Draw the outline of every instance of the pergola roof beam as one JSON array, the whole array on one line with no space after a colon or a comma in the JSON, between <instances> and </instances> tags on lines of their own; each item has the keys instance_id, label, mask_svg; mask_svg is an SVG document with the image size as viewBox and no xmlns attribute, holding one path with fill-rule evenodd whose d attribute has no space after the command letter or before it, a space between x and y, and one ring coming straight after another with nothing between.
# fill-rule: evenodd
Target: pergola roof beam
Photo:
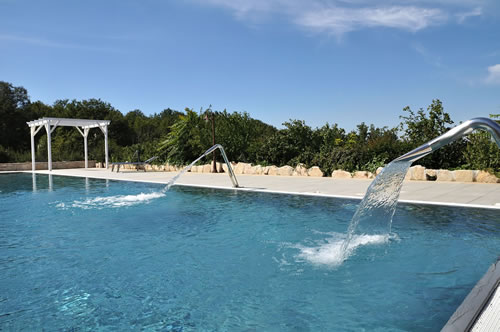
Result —
<instances>
[{"instance_id":1,"label":"pergola roof beam","mask_svg":"<svg viewBox=\"0 0 500 332\"><path fill-rule=\"evenodd\" d=\"M60 118L55 118L45 117L39 119L28 122L27 123L29 127L36 126L45 125L45 124L61 126L72 126L84 128L92 128L104 126L109 125L111 121L107 120L96 120L82 119Z\"/></svg>"}]
</instances>

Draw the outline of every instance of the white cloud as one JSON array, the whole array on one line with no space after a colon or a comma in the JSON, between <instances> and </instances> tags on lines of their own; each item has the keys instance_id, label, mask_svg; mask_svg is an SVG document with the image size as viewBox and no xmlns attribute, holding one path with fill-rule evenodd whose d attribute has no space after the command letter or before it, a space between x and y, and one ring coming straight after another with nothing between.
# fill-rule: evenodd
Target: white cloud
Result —
<instances>
[{"instance_id":1,"label":"white cloud","mask_svg":"<svg viewBox=\"0 0 500 332\"><path fill-rule=\"evenodd\" d=\"M500 64L498 64L488 67L488 76L486 77L485 82L489 84L500 84Z\"/></svg>"},{"instance_id":2,"label":"white cloud","mask_svg":"<svg viewBox=\"0 0 500 332\"><path fill-rule=\"evenodd\" d=\"M303 28L315 31L325 32L341 37L344 33L360 29L381 27L399 29L414 32L424 29L430 26L442 24L446 21L449 15L443 9L435 8L424 2L426 6L406 5L415 1L401 0L381 1L382 5L373 6L371 1L356 0L232 0L190 0L202 4L224 8L229 10L239 19L245 19L254 20L272 15L284 15L291 22ZM463 20L474 14L468 12L463 14Z\"/></svg>"},{"instance_id":3,"label":"white cloud","mask_svg":"<svg viewBox=\"0 0 500 332\"><path fill-rule=\"evenodd\" d=\"M447 16L439 9L422 8L410 6L394 6L390 7L366 8L342 8L338 7L309 11L298 18L295 22L302 26L320 31L328 32L333 34L339 36L347 32L365 28L383 27L400 29L415 32L429 26L439 24L446 20Z\"/></svg>"},{"instance_id":4,"label":"white cloud","mask_svg":"<svg viewBox=\"0 0 500 332\"><path fill-rule=\"evenodd\" d=\"M45 39L28 37L21 36L9 34L0 34L0 40L20 43L43 47L51 48L70 49L78 49L92 51L96 51L117 52L117 50L112 48L104 47L98 47L86 45L71 43L59 42Z\"/></svg>"},{"instance_id":5,"label":"white cloud","mask_svg":"<svg viewBox=\"0 0 500 332\"><path fill-rule=\"evenodd\" d=\"M483 15L482 14L482 9L479 7L477 7L473 9L473 10L461 13L457 13L456 15L458 23L462 23L467 19L471 17L475 17Z\"/></svg>"}]
</instances>

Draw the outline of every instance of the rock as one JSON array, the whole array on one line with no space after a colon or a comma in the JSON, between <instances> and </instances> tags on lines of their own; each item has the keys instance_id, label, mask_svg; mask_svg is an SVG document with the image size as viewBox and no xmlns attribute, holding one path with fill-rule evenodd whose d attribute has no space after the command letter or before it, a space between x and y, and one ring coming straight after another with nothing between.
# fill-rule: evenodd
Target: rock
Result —
<instances>
[{"instance_id":1,"label":"rock","mask_svg":"<svg viewBox=\"0 0 500 332\"><path fill-rule=\"evenodd\" d=\"M409 168L405 176L404 181L408 181L411 180L411 176L412 170L410 169Z\"/></svg>"},{"instance_id":2,"label":"rock","mask_svg":"<svg viewBox=\"0 0 500 332\"><path fill-rule=\"evenodd\" d=\"M250 167L246 166L244 170L244 174L253 175L257 174L256 173L255 168L254 166L248 166Z\"/></svg>"},{"instance_id":3,"label":"rock","mask_svg":"<svg viewBox=\"0 0 500 332\"><path fill-rule=\"evenodd\" d=\"M274 166L267 166L269 167L268 171L268 175L278 175L278 167L273 165Z\"/></svg>"},{"instance_id":4,"label":"rock","mask_svg":"<svg viewBox=\"0 0 500 332\"><path fill-rule=\"evenodd\" d=\"M202 173L211 173L213 168L212 164L206 164L204 165L203 165L202 169Z\"/></svg>"},{"instance_id":5,"label":"rock","mask_svg":"<svg viewBox=\"0 0 500 332\"><path fill-rule=\"evenodd\" d=\"M426 169L425 172L425 176L427 181L436 181L437 179L437 175L438 171L436 170L430 169Z\"/></svg>"},{"instance_id":6,"label":"rock","mask_svg":"<svg viewBox=\"0 0 500 332\"><path fill-rule=\"evenodd\" d=\"M343 170L334 170L332 174L332 178L337 179L348 179L352 178L352 177L351 173Z\"/></svg>"},{"instance_id":7,"label":"rock","mask_svg":"<svg viewBox=\"0 0 500 332\"><path fill-rule=\"evenodd\" d=\"M424 181L426 180L425 171L425 167L418 165L417 165L410 168L411 172L411 180Z\"/></svg>"},{"instance_id":8,"label":"rock","mask_svg":"<svg viewBox=\"0 0 500 332\"><path fill-rule=\"evenodd\" d=\"M293 172L293 176L308 176L307 168L302 164L298 164Z\"/></svg>"},{"instance_id":9,"label":"rock","mask_svg":"<svg viewBox=\"0 0 500 332\"><path fill-rule=\"evenodd\" d=\"M239 164L238 162L234 168L234 173L237 174L245 174L245 170L247 167L251 167L251 164L247 163L244 163L240 162Z\"/></svg>"},{"instance_id":10,"label":"rock","mask_svg":"<svg viewBox=\"0 0 500 332\"><path fill-rule=\"evenodd\" d=\"M286 165L279 168L278 169L277 175L282 176L292 176L294 171L294 169L290 166Z\"/></svg>"},{"instance_id":11,"label":"rock","mask_svg":"<svg viewBox=\"0 0 500 332\"><path fill-rule=\"evenodd\" d=\"M254 171L254 174L257 175L262 175L263 173L263 167L261 165L257 165L253 167Z\"/></svg>"},{"instance_id":12,"label":"rock","mask_svg":"<svg viewBox=\"0 0 500 332\"><path fill-rule=\"evenodd\" d=\"M371 172L365 171L357 171L353 173L353 178L360 179L369 179L373 178L373 174Z\"/></svg>"},{"instance_id":13,"label":"rock","mask_svg":"<svg viewBox=\"0 0 500 332\"><path fill-rule=\"evenodd\" d=\"M441 170L443 169L437 171L437 181L454 181L453 173L451 171L447 170Z\"/></svg>"},{"instance_id":14,"label":"rock","mask_svg":"<svg viewBox=\"0 0 500 332\"><path fill-rule=\"evenodd\" d=\"M265 166L264 168L263 166L262 173L264 175L268 175L269 173L270 167L272 166Z\"/></svg>"},{"instance_id":15,"label":"rock","mask_svg":"<svg viewBox=\"0 0 500 332\"><path fill-rule=\"evenodd\" d=\"M315 177L323 177L324 174L318 166L314 166L308 169L308 176Z\"/></svg>"},{"instance_id":16,"label":"rock","mask_svg":"<svg viewBox=\"0 0 500 332\"><path fill-rule=\"evenodd\" d=\"M384 168L385 167L378 167L375 174L377 176L381 173Z\"/></svg>"},{"instance_id":17,"label":"rock","mask_svg":"<svg viewBox=\"0 0 500 332\"><path fill-rule=\"evenodd\" d=\"M224 171L223 167L223 163L217 162L216 164L217 170L219 173L223 173Z\"/></svg>"},{"instance_id":18,"label":"rock","mask_svg":"<svg viewBox=\"0 0 500 332\"><path fill-rule=\"evenodd\" d=\"M483 171L479 171L476 176L475 179L476 182L485 183L496 183L500 182L498 178L494 175L489 173L490 172Z\"/></svg>"},{"instance_id":19,"label":"rock","mask_svg":"<svg viewBox=\"0 0 500 332\"><path fill-rule=\"evenodd\" d=\"M457 171L453 171L454 175L455 181L460 182L473 182L474 180L474 171L472 170L455 170Z\"/></svg>"},{"instance_id":20,"label":"rock","mask_svg":"<svg viewBox=\"0 0 500 332\"><path fill-rule=\"evenodd\" d=\"M193 165L190 170L191 173L197 173L198 171L198 167L197 165ZM175 166L174 167L175 169Z\"/></svg>"}]
</instances>

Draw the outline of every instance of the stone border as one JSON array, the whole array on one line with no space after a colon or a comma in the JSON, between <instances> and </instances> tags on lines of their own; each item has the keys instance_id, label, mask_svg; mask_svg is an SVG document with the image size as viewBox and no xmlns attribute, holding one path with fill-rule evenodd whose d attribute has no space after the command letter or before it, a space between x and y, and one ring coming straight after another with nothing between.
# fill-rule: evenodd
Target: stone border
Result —
<instances>
[{"instance_id":1,"label":"stone border","mask_svg":"<svg viewBox=\"0 0 500 332\"><path fill-rule=\"evenodd\" d=\"M404 180L418 181L459 182L500 183L500 179L494 175L485 171L473 170L458 170L452 171L441 169L440 170L428 169L419 165L411 166ZM236 175L258 175L291 176L320 177L328 176L317 166L313 166L308 168L303 164L298 164L295 168L287 165L280 167L274 165L270 166L253 165L249 163L238 162L238 163L232 162L233 170ZM350 172L342 170L334 170L330 176L334 179L373 179L384 169L380 166L375 173L367 171L360 171ZM164 165L146 165L140 167L145 167L145 171L180 171L184 166ZM207 164L203 165L196 165L191 168L190 172L195 173L211 173L212 169L212 164ZM217 163L217 168L218 172L227 172L227 166L223 163ZM122 169L137 169L137 165L123 165ZM97 168L103 167L101 163L97 163Z\"/></svg>"}]
</instances>

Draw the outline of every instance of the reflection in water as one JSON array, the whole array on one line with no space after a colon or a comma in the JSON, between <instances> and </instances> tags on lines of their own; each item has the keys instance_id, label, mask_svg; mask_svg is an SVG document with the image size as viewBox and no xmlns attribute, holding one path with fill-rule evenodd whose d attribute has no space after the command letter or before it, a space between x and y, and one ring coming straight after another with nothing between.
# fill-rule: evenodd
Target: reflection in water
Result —
<instances>
[{"instance_id":1,"label":"reflection in water","mask_svg":"<svg viewBox=\"0 0 500 332\"><path fill-rule=\"evenodd\" d=\"M37 190L36 177L36 173L32 173L32 180L33 192L36 192Z\"/></svg>"},{"instance_id":2,"label":"reflection in water","mask_svg":"<svg viewBox=\"0 0 500 332\"><path fill-rule=\"evenodd\" d=\"M49 180L49 191L53 191L53 178L52 174L49 174L48 178Z\"/></svg>"}]
</instances>

